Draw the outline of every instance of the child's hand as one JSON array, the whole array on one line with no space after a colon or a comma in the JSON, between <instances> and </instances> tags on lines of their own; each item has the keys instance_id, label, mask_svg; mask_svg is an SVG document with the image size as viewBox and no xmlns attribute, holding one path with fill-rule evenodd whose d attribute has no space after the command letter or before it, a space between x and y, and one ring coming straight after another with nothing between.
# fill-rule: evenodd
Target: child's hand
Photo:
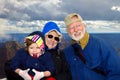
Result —
<instances>
[{"instance_id":1,"label":"child's hand","mask_svg":"<svg viewBox=\"0 0 120 80\"><path fill-rule=\"evenodd\" d=\"M32 70L35 74L34 78L32 79L35 80L39 80L44 77L44 72L40 72L35 70L36 69L32 69Z\"/></svg>"},{"instance_id":2,"label":"child's hand","mask_svg":"<svg viewBox=\"0 0 120 80\"><path fill-rule=\"evenodd\" d=\"M25 80L31 80L31 78L28 73L28 71L31 69L26 69L28 70L21 70L19 71L19 75Z\"/></svg>"}]
</instances>

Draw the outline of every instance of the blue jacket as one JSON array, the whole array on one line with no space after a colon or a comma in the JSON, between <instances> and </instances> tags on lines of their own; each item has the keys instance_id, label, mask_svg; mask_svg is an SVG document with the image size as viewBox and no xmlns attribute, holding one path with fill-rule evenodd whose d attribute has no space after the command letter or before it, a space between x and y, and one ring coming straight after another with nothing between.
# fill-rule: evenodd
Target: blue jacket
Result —
<instances>
[{"instance_id":1,"label":"blue jacket","mask_svg":"<svg viewBox=\"0 0 120 80\"><path fill-rule=\"evenodd\" d=\"M86 64L84 64L82 60L77 56L72 45L69 46L63 50L67 61L70 66L70 68L72 76L72 80L120 80L120 58L119 56L113 48L108 44L102 40L92 36L90 36L87 46L86 46L83 51L80 46L79 49L84 57L86 62ZM93 69L98 69L102 71L106 75L102 75L92 70ZM76 43L75 45L77 45Z\"/></svg>"},{"instance_id":2,"label":"blue jacket","mask_svg":"<svg viewBox=\"0 0 120 80\"><path fill-rule=\"evenodd\" d=\"M39 71L44 71L48 70L49 71L53 74L55 69L54 70L54 65L52 59L51 58L51 54L49 53L45 53L38 58L34 58L29 55L27 51L24 51L26 50L22 48L21 50L20 48L19 52L18 50L15 56L13 58L11 62L11 65L10 66L12 70L17 70L15 69L20 68L24 70L30 68L29 74L34 76L34 72L32 72L32 69L35 69Z\"/></svg>"}]
</instances>

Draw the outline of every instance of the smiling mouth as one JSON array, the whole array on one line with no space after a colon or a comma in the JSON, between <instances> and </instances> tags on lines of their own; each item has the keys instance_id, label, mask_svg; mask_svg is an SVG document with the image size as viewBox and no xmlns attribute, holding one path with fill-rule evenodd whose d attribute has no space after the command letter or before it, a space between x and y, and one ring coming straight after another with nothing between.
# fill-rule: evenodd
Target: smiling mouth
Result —
<instances>
[{"instance_id":1,"label":"smiling mouth","mask_svg":"<svg viewBox=\"0 0 120 80\"><path fill-rule=\"evenodd\" d=\"M37 58L37 54L33 54L33 57L36 58Z\"/></svg>"}]
</instances>

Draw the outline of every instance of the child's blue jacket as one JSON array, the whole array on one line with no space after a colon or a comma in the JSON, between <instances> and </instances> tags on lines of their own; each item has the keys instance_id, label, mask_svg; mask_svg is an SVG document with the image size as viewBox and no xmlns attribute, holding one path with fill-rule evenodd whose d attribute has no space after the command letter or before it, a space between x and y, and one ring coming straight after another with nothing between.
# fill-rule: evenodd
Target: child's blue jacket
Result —
<instances>
[{"instance_id":1,"label":"child's blue jacket","mask_svg":"<svg viewBox=\"0 0 120 80\"><path fill-rule=\"evenodd\" d=\"M32 75L34 75L34 72L32 72L32 69L35 69L39 71L46 71L46 70L51 72L53 75L54 71L55 71L53 62L51 57L51 53L45 53L38 58L34 58L28 54L28 52L24 49L23 48L18 51L17 52L13 58L11 62L11 66L10 64L11 69L15 71L17 68L23 69L24 70L30 68L29 74Z\"/></svg>"}]
</instances>

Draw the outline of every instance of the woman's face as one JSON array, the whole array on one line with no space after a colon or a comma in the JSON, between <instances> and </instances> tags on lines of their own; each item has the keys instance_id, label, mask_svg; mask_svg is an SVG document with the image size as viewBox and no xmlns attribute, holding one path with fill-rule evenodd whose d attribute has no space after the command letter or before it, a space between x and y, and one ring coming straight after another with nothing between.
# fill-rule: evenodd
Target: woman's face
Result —
<instances>
[{"instance_id":1,"label":"woman's face","mask_svg":"<svg viewBox=\"0 0 120 80\"><path fill-rule=\"evenodd\" d=\"M56 47L56 46L60 39L58 33L57 32L53 30L54 31L50 31L46 36L45 34L45 42L48 48L51 49L55 47Z\"/></svg>"},{"instance_id":2,"label":"woman's face","mask_svg":"<svg viewBox=\"0 0 120 80\"><path fill-rule=\"evenodd\" d=\"M36 43L32 43L28 48L28 50L29 54L33 57L38 57L42 54L41 50Z\"/></svg>"}]
</instances>

